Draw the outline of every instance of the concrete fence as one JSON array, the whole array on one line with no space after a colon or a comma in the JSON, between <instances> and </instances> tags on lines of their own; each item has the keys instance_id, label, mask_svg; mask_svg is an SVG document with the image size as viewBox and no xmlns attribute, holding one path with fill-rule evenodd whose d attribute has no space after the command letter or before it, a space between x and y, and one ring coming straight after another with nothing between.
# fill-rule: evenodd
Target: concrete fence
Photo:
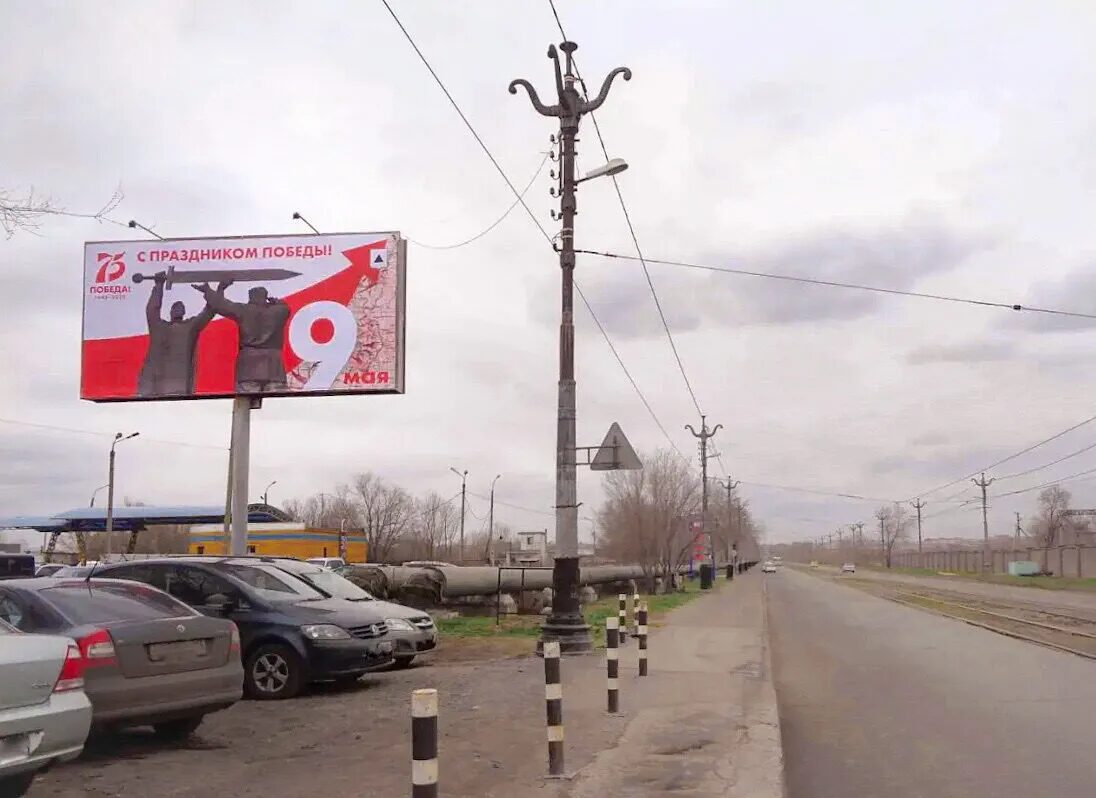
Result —
<instances>
[{"instance_id":1,"label":"concrete fence","mask_svg":"<svg viewBox=\"0 0 1096 798\"><path fill-rule=\"evenodd\" d=\"M1044 570L1054 575L1077 578L1096 577L1096 546L1065 545L1054 547L1027 547L1021 546L1010 549L995 548L990 550L986 565L991 573L1008 574L1008 564L1015 561L1035 561ZM910 551L894 552L893 563L896 567L911 567L956 572L978 572L982 570L982 549L949 549L918 552Z\"/></svg>"}]
</instances>

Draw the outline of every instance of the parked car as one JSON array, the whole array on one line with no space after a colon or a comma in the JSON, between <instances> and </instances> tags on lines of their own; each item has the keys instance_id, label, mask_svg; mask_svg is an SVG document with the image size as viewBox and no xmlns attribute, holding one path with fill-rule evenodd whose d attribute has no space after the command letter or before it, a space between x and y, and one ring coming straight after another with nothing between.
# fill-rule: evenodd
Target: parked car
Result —
<instances>
[{"instance_id":1,"label":"parked car","mask_svg":"<svg viewBox=\"0 0 1096 798\"><path fill-rule=\"evenodd\" d=\"M843 564L841 571L843 573L856 573L856 568L855 563L847 562Z\"/></svg>"},{"instance_id":2,"label":"parked car","mask_svg":"<svg viewBox=\"0 0 1096 798\"><path fill-rule=\"evenodd\" d=\"M820 563L816 560L812 560L809 564L809 568L816 569L820 567Z\"/></svg>"},{"instance_id":3,"label":"parked car","mask_svg":"<svg viewBox=\"0 0 1096 798\"><path fill-rule=\"evenodd\" d=\"M37 772L58 762L74 759L81 752L91 723L92 707L83 689L84 661L79 648L72 639L51 635L26 635L0 620L0 796L22 796L29 788Z\"/></svg>"},{"instance_id":4,"label":"parked car","mask_svg":"<svg viewBox=\"0 0 1096 798\"><path fill-rule=\"evenodd\" d=\"M63 563L46 563L38 566L33 575L36 577L43 577L50 576L56 573L66 567Z\"/></svg>"},{"instance_id":5,"label":"parked car","mask_svg":"<svg viewBox=\"0 0 1096 798\"><path fill-rule=\"evenodd\" d=\"M277 558L270 561L277 567L303 580L325 595L354 602L370 602L370 608L383 616L389 632L389 637L395 642L395 665L400 668L410 667L415 657L435 650L438 642L437 630L432 618L424 611L377 599L367 591L338 573L312 564L311 560L304 562L286 558Z\"/></svg>"},{"instance_id":6,"label":"parked car","mask_svg":"<svg viewBox=\"0 0 1096 798\"><path fill-rule=\"evenodd\" d=\"M63 634L74 639L85 661L85 689L93 707L92 723L99 729L151 725L159 737L184 738L196 729L205 715L233 705L241 696L242 673L239 635L233 623L219 618L207 618L158 589L114 579L69 580L51 577L8 581L0 584L0 618L25 633Z\"/></svg>"},{"instance_id":7,"label":"parked car","mask_svg":"<svg viewBox=\"0 0 1096 798\"><path fill-rule=\"evenodd\" d=\"M94 574L97 575L100 567L98 562L89 562L81 565L63 565L46 576L58 578L83 579Z\"/></svg>"},{"instance_id":8,"label":"parked car","mask_svg":"<svg viewBox=\"0 0 1096 798\"><path fill-rule=\"evenodd\" d=\"M337 557L315 557L313 558L308 558L305 562L325 568L330 569L336 569L344 567L348 564L343 558Z\"/></svg>"},{"instance_id":9,"label":"parked car","mask_svg":"<svg viewBox=\"0 0 1096 798\"><path fill-rule=\"evenodd\" d=\"M312 681L351 682L365 673L392 665L395 646L384 623L384 614L373 609L369 603L358 603L331 597L260 558L207 557L193 556L149 559L105 566L98 571L116 578L137 580L161 589L207 615L232 619L240 630L244 668L243 683L245 694L256 699L281 699L293 697Z\"/></svg>"},{"instance_id":10,"label":"parked car","mask_svg":"<svg viewBox=\"0 0 1096 798\"><path fill-rule=\"evenodd\" d=\"M762 566L762 573L775 573L777 569L775 563L771 561L765 561Z\"/></svg>"},{"instance_id":11,"label":"parked car","mask_svg":"<svg viewBox=\"0 0 1096 798\"><path fill-rule=\"evenodd\" d=\"M16 554L2 553L0 557L0 580L25 578L34 576L36 565L35 557L31 554Z\"/></svg>"}]
</instances>

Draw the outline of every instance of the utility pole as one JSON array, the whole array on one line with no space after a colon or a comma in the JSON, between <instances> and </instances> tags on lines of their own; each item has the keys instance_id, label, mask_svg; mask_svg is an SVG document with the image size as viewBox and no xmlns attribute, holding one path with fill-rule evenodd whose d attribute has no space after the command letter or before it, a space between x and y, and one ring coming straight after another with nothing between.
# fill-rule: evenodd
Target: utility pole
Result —
<instances>
[{"instance_id":1,"label":"utility pole","mask_svg":"<svg viewBox=\"0 0 1096 798\"><path fill-rule=\"evenodd\" d=\"M496 475L491 484L489 511L488 534L487 539L488 552L489 554L494 540L494 504L495 484L502 475Z\"/></svg>"},{"instance_id":2,"label":"utility pole","mask_svg":"<svg viewBox=\"0 0 1096 798\"><path fill-rule=\"evenodd\" d=\"M112 544L111 539L113 530L115 465L116 454L115 449L118 443L139 436L138 431L127 435L117 432L112 442L109 455L108 478L107 488L108 492L108 499L105 526L106 539L104 560L108 560L112 552Z\"/></svg>"},{"instance_id":3,"label":"utility pole","mask_svg":"<svg viewBox=\"0 0 1096 798\"><path fill-rule=\"evenodd\" d=\"M879 510L875 513L875 517L879 520L880 524L881 556L881 565L886 565L886 549L885 522L888 514L885 508Z\"/></svg>"},{"instance_id":4,"label":"utility pole","mask_svg":"<svg viewBox=\"0 0 1096 798\"><path fill-rule=\"evenodd\" d=\"M733 492L741 482L739 481L733 481L728 474L726 481L716 480L719 485L727 490L727 528L731 546L731 563L730 574L732 579L737 566L737 544L741 535L741 512L738 508L738 522L734 527L734 533L731 537L731 513Z\"/></svg>"},{"instance_id":5,"label":"utility pole","mask_svg":"<svg viewBox=\"0 0 1096 798\"><path fill-rule=\"evenodd\" d=\"M1015 512L1016 520L1016 539L1018 540L1022 537L1023 533L1021 522L1021 516L1020 512Z\"/></svg>"},{"instance_id":6,"label":"utility pole","mask_svg":"<svg viewBox=\"0 0 1096 798\"><path fill-rule=\"evenodd\" d=\"M564 55L565 67L561 72L560 58L555 45L549 47L548 56L553 62L558 103L545 106L528 80L512 80L507 91L516 95L518 86L525 89L534 108L540 115L559 119L560 164L560 213L552 216L562 221L558 247L561 273L561 314L559 346L555 505L556 515L556 555L553 566L553 597L551 614L543 626L539 648L547 641L559 642L562 653L584 653L592 650L593 642L581 612L579 589L576 412L576 385L574 367L573 277L575 265L574 220L577 211L575 145L581 117L599 108L606 100L613 80L618 74L630 81L631 71L620 66L606 76L596 99L584 99L576 85L573 55L579 45L567 40L559 45ZM614 174L627 167L622 160L593 171L587 177Z\"/></svg>"},{"instance_id":7,"label":"utility pole","mask_svg":"<svg viewBox=\"0 0 1096 798\"><path fill-rule=\"evenodd\" d=\"M460 564L463 565L465 556L464 539L465 523L466 501L466 481L468 470L460 471L453 467L449 469L462 478L461 503L460 525L459 538L459 548Z\"/></svg>"},{"instance_id":8,"label":"utility pole","mask_svg":"<svg viewBox=\"0 0 1096 798\"><path fill-rule=\"evenodd\" d=\"M994 482L994 479L986 479L984 471L980 478L971 480L975 485L981 488L982 498L982 503L983 525L984 533L982 555L982 572L989 570L989 546L988 525L987 502L987 487Z\"/></svg>"},{"instance_id":9,"label":"utility pole","mask_svg":"<svg viewBox=\"0 0 1096 798\"><path fill-rule=\"evenodd\" d=\"M916 509L917 513L918 545L918 550L919 556L922 552L922 509L926 504L919 498L910 504Z\"/></svg>"},{"instance_id":10,"label":"utility pole","mask_svg":"<svg viewBox=\"0 0 1096 798\"><path fill-rule=\"evenodd\" d=\"M718 424L710 432L706 423L706 416L701 414L702 424L699 434L691 425L685 425L686 429L699 439L699 449L702 477L702 527L706 533L711 553L712 578L714 579L716 570L715 549L711 534L707 527L708 491L707 462L709 458L707 451L708 440L714 436L723 425Z\"/></svg>"}]
</instances>

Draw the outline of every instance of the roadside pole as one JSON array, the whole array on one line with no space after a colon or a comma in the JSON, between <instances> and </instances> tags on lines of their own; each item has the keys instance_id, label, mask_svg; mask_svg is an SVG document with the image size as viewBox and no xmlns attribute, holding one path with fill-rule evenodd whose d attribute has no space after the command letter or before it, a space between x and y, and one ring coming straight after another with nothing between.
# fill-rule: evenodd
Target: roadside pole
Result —
<instances>
[{"instance_id":1,"label":"roadside pole","mask_svg":"<svg viewBox=\"0 0 1096 798\"><path fill-rule=\"evenodd\" d=\"M251 410L261 406L261 399L248 396L236 396L233 401L231 456L231 479L232 485L230 530L231 536L231 556L247 555L248 525L249 452L250 446L250 418Z\"/></svg>"},{"instance_id":2,"label":"roadside pole","mask_svg":"<svg viewBox=\"0 0 1096 798\"><path fill-rule=\"evenodd\" d=\"M707 462L709 458L707 451L707 441L715 435L723 425L717 424L714 429L709 431L706 422L706 416L701 414L701 429L699 433L690 425L685 425L686 429L699 439L699 450L701 463L702 507L702 528L706 535L711 555L711 580L707 586L709 590L714 583L716 564L714 541L710 532L707 528L708 490ZM705 584L702 576L701 581L701 587L705 589Z\"/></svg>"},{"instance_id":3,"label":"roadside pole","mask_svg":"<svg viewBox=\"0 0 1096 798\"><path fill-rule=\"evenodd\" d=\"M980 478L971 480L975 485L981 488L982 498L982 508L984 535L983 539L982 556L982 563L981 572L986 572L989 564L988 560L989 546L988 525L987 502L987 487L994 482L994 479L986 479L984 471Z\"/></svg>"}]
</instances>

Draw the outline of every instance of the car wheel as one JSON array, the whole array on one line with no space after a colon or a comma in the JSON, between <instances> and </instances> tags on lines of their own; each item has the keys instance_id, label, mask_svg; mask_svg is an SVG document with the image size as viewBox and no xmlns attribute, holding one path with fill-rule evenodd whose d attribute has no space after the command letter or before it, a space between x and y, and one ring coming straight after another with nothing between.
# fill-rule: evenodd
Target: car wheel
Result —
<instances>
[{"instance_id":1,"label":"car wheel","mask_svg":"<svg viewBox=\"0 0 1096 798\"><path fill-rule=\"evenodd\" d=\"M153 728L157 737L166 740L183 740L190 736L202 722L203 715L196 716L153 724Z\"/></svg>"},{"instance_id":2,"label":"car wheel","mask_svg":"<svg viewBox=\"0 0 1096 798\"><path fill-rule=\"evenodd\" d=\"M29 772L12 776L0 777L0 795L13 798L18 798L24 795L29 789L35 777L35 772Z\"/></svg>"},{"instance_id":3,"label":"car wheel","mask_svg":"<svg viewBox=\"0 0 1096 798\"><path fill-rule=\"evenodd\" d=\"M276 700L290 698L298 694L303 686L303 664L297 654L288 645L269 643L256 647L247 657L245 666L244 689L249 697L259 700Z\"/></svg>"},{"instance_id":4,"label":"car wheel","mask_svg":"<svg viewBox=\"0 0 1096 798\"><path fill-rule=\"evenodd\" d=\"M396 657L392 667L393 670L401 669L405 669L411 666L415 658L414 656L405 656L403 657Z\"/></svg>"}]
</instances>

